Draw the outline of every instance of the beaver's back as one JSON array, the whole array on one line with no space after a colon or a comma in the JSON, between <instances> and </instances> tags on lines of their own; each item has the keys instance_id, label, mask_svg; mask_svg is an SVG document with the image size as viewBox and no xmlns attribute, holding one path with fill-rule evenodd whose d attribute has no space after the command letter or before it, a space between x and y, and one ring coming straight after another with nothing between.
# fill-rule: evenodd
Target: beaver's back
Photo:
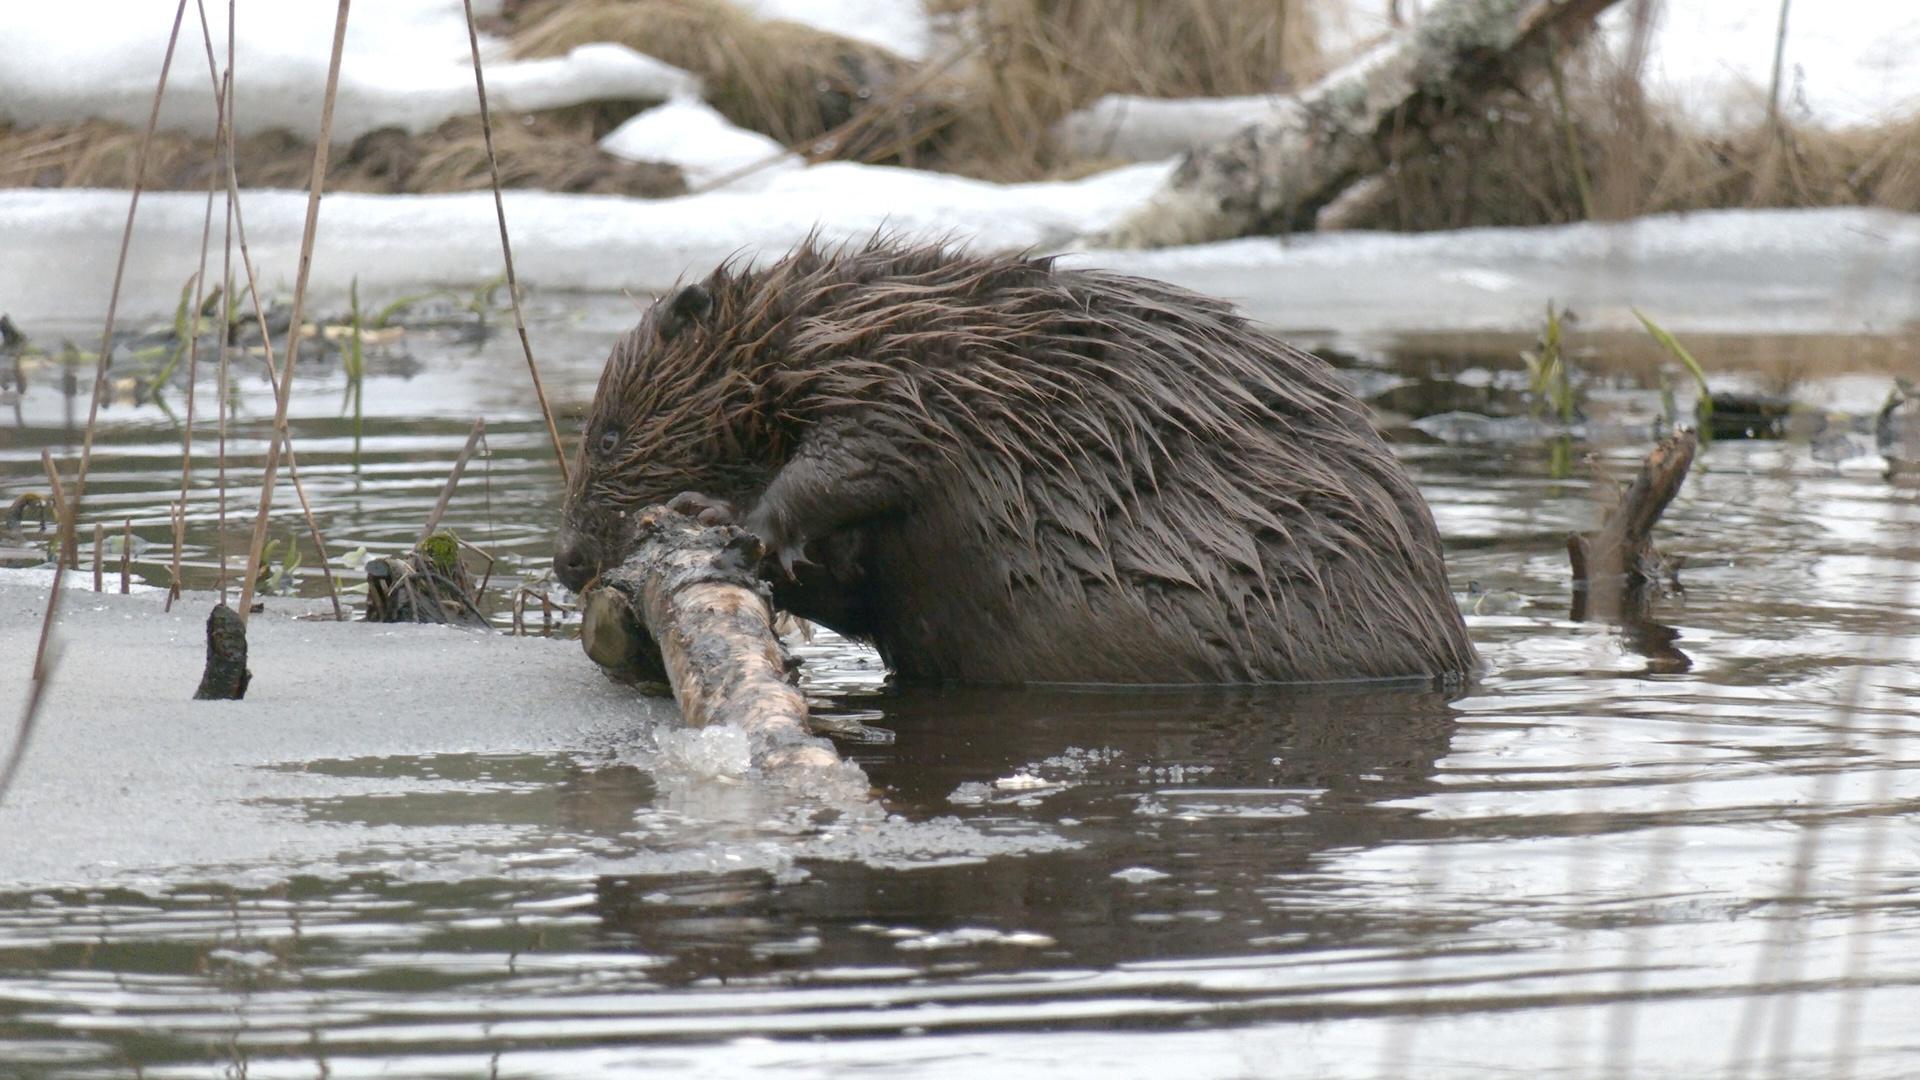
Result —
<instances>
[{"instance_id":1,"label":"beaver's back","mask_svg":"<svg viewBox=\"0 0 1920 1080\"><path fill-rule=\"evenodd\" d=\"M955 358L951 366L902 355L898 393L938 414L931 425L906 425L912 415L879 407L870 416L911 439L930 426L948 434L962 454L933 456L914 511L872 531L873 636L902 674L993 681L1289 681L1462 672L1475 658L1446 581L1437 528L1411 480L1329 366L1256 330L1217 304L1155 283L1101 274L1049 270L1052 295L981 307L1041 346Z\"/></svg>"}]
</instances>

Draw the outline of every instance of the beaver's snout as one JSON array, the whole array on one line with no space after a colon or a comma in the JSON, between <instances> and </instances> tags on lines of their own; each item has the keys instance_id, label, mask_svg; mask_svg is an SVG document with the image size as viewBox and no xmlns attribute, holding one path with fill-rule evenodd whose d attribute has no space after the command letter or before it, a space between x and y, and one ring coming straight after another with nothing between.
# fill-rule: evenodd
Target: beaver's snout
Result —
<instances>
[{"instance_id":1,"label":"beaver's snout","mask_svg":"<svg viewBox=\"0 0 1920 1080\"><path fill-rule=\"evenodd\" d=\"M602 559L597 545L584 537L563 533L555 552L553 565L555 576L568 588L578 593L600 572Z\"/></svg>"}]
</instances>

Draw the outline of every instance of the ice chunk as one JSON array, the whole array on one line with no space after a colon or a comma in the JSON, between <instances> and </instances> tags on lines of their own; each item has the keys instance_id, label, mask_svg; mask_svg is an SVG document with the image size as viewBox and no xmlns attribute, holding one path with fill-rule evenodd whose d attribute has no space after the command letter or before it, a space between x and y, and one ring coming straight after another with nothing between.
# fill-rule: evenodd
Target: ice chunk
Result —
<instances>
[{"instance_id":1,"label":"ice chunk","mask_svg":"<svg viewBox=\"0 0 1920 1080\"><path fill-rule=\"evenodd\" d=\"M1110 877L1135 884L1140 884L1164 879L1172 876L1165 872L1145 867L1130 867L1112 873Z\"/></svg>"}]
</instances>

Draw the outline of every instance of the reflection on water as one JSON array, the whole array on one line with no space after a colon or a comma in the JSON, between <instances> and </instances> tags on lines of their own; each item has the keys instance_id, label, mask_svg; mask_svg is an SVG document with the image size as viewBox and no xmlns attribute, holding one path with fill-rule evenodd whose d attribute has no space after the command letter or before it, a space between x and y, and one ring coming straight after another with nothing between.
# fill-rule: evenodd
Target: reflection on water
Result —
<instances>
[{"instance_id":1,"label":"reflection on water","mask_svg":"<svg viewBox=\"0 0 1920 1080\"><path fill-rule=\"evenodd\" d=\"M876 808L802 807L797 817L654 773L646 760L585 745L574 754L474 754L452 733L441 752L285 762L351 787L272 805L315 830L362 830L378 847L333 875L256 884L264 867L185 867L158 887L0 888L0 1071L10 1076L621 1076L660 1072L978 1076L983 1067L1067 1075L1481 1076L1501 1069L1551 1075L1910 1075L1920 1057L1920 853L1911 836L1920 801L1920 516L1914 490L1815 458L1810 441L1713 443L1669 515L1662 546L1689 556L1682 592L1618 623L1570 618L1564 537L1596 516L1585 472L1566 473L1543 441L1444 443L1408 423L1447 410L1499 411L1499 373L1428 350L1382 356L1354 377L1372 387L1451 544L1450 561L1489 670L1463 698L1403 687L1124 693L885 688L868 655L829 638L809 646L809 691L823 711L894 734L843 747L874 782ZM294 425L323 524L338 549L410 540L475 412L490 422L491 504L470 491L454 505L456 526L531 572L543 556L558 494L509 341L421 358L417 374L370 383L367 459L355 474L335 414L341 385L318 370L303 383ZM97 504L146 528L157 574L173 431L144 408L111 412ZM1662 407L1658 383L1627 368L1588 396L1590 430L1575 446L1617 477L1633 471ZM39 446L67 452L56 385L30 390L0 459L0 495L34 488ZM620 310L546 327L548 382L577 410ZM493 842L490 860L412 875L404 862L457 830ZM1830 410L1871 396L1847 375L1803 385ZM207 573L218 536L197 507L188 561ZM259 438L263 391L245 391L241 446Z\"/></svg>"}]
</instances>

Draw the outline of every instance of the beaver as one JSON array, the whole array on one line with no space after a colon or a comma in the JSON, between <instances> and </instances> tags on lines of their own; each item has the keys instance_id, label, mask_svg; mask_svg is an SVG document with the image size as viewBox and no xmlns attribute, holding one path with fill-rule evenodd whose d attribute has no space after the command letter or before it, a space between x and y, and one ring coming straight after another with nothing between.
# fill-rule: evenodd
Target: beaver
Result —
<instances>
[{"instance_id":1,"label":"beaver","mask_svg":"<svg viewBox=\"0 0 1920 1080\"><path fill-rule=\"evenodd\" d=\"M833 248L811 241L761 268L729 263L662 299L612 349L587 420L554 561L558 579L577 591L628 554L627 515L655 502L744 527L762 539L778 607L875 647L897 678L1002 683L1248 683L1461 675L1477 661L1448 585L1435 522L1415 486L1330 365L1259 330L1224 303L1152 280L1060 265L1032 254L987 254L881 239Z\"/></svg>"}]
</instances>

